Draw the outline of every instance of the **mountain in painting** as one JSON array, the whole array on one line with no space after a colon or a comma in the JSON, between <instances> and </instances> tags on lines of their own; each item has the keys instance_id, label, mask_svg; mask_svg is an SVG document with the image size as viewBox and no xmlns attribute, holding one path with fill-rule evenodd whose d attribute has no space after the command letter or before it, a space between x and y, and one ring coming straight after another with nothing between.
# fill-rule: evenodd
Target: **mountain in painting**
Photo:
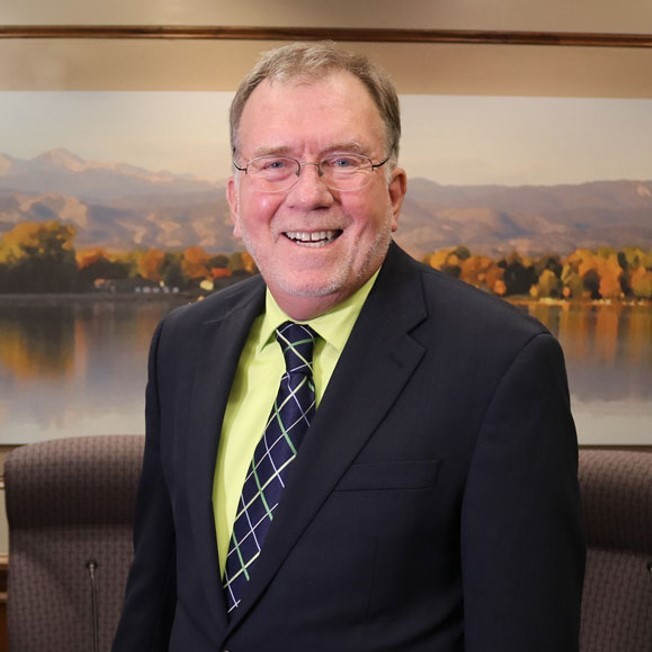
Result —
<instances>
[{"instance_id":1,"label":"mountain in painting","mask_svg":"<svg viewBox=\"0 0 652 652\"><path fill-rule=\"evenodd\" d=\"M223 184L165 171L154 172L127 164L89 162L64 149L55 149L28 161L0 153L0 233L23 221L59 220L76 225L76 245L126 249L140 247L175 249L200 245L211 251L230 252L242 248L241 243L233 239ZM518 251L525 254L552 252L565 254L578 247L629 246L652 247L652 181L599 181L572 185L534 186L442 185L427 179L410 179L396 239L415 255L463 243L474 252L494 255Z\"/></svg>"},{"instance_id":2,"label":"mountain in painting","mask_svg":"<svg viewBox=\"0 0 652 652\"><path fill-rule=\"evenodd\" d=\"M5 154L0 154L0 189L36 193L55 193L74 196L89 201L105 201L119 197L137 195L178 194L207 191L216 188L210 182L187 175L175 174L165 171L152 172L142 168L122 163L102 163L86 161L64 148L58 148L44 153L30 160L17 159Z\"/></svg>"},{"instance_id":3,"label":"mountain in painting","mask_svg":"<svg viewBox=\"0 0 652 652\"><path fill-rule=\"evenodd\" d=\"M403 243L411 250L430 251L461 243L478 252L498 254L516 250L522 253L567 253L578 247L594 248L604 246L618 247L636 245L646 248L652 247L652 181L598 181L572 185L536 186L444 186L426 179L410 180L400 229L404 235Z\"/></svg>"}]
</instances>

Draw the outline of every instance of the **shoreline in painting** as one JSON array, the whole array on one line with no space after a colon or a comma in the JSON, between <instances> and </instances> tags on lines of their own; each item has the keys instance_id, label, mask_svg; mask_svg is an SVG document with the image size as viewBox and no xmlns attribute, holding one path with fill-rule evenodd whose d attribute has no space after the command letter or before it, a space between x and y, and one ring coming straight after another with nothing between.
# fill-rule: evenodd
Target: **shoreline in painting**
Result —
<instances>
[{"instance_id":1,"label":"shoreline in painting","mask_svg":"<svg viewBox=\"0 0 652 652\"><path fill-rule=\"evenodd\" d=\"M200 294L187 292L167 293L114 293L85 292L81 293L10 293L0 294L0 304L45 304L56 305L62 302L72 302L76 301L87 302L110 302L114 301L127 302L165 302L173 298L184 299L191 301L198 299Z\"/></svg>"},{"instance_id":2,"label":"shoreline in painting","mask_svg":"<svg viewBox=\"0 0 652 652\"><path fill-rule=\"evenodd\" d=\"M0 304L25 304L29 303L40 304L47 303L55 305L62 301L88 301L108 302L115 301L133 302L142 301L168 301L172 299L185 299L190 302L203 299L209 296L212 292L202 293L187 291L177 292L152 292L148 293L134 292L117 292L113 293L93 292L63 293L0 293ZM652 299L624 297L609 299L589 299L585 298L571 299L544 297L535 298L523 295L522 296L497 297L516 306L578 306L591 307L616 305L634 307L652 307Z\"/></svg>"}]
</instances>

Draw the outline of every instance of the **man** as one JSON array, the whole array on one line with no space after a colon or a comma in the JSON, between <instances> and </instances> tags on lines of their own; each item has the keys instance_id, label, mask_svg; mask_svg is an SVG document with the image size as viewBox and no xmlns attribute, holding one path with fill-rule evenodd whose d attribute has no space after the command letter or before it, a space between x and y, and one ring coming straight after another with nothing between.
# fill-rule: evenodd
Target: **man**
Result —
<instances>
[{"instance_id":1,"label":"man","mask_svg":"<svg viewBox=\"0 0 652 652\"><path fill-rule=\"evenodd\" d=\"M236 235L241 236L262 274L167 316L154 335L149 366L146 449L136 517L135 556L113 652L175 651L391 652L576 652L584 555L576 477L577 447L561 350L547 331L503 302L413 261L392 242L406 188L406 174L397 164L400 129L397 95L387 77L367 60L327 44L295 44L268 53L242 83L233 102L231 116L234 174L226 187ZM280 409L267 419L276 394L287 351L300 347L283 336L285 327L302 331L314 353L299 354L304 375L284 396L303 407L303 390L313 398L289 427ZM279 463L270 449L282 440L289 454ZM293 427L306 421L301 442L293 441Z\"/></svg>"}]
</instances>

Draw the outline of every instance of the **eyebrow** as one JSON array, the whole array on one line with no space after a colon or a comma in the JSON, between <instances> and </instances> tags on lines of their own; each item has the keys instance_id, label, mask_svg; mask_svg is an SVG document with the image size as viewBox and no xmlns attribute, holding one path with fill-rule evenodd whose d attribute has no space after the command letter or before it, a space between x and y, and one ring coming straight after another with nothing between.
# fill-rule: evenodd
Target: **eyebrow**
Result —
<instances>
[{"instance_id":1,"label":"eyebrow","mask_svg":"<svg viewBox=\"0 0 652 652\"><path fill-rule=\"evenodd\" d=\"M287 146L282 146L272 147L262 146L256 148L253 152L253 158L261 156L274 155L291 155L291 149Z\"/></svg>"},{"instance_id":2,"label":"eyebrow","mask_svg":"<svg viewBox=\"0 0 652 652\"><path fill-rule=\"evenodd\" d=\"M319 157L322 158L336 152L346 152L363 154L367 155L368 149L357 141L346 141L348 142L337 143L329 146L320 152ZM294 157L291 147L282 145L274 147L264 146L259 147L254 150L252 158L263 156L278 155L283 156Z\"/></svg>"}]
</instances>

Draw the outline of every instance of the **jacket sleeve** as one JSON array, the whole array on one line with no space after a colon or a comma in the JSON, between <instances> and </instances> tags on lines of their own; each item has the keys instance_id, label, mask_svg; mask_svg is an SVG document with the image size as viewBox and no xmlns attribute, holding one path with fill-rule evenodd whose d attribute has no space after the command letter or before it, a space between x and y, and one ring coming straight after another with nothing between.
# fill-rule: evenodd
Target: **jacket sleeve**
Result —
<instances>
[{"instance_id":1,"label":"jacket sleeve","mask_svg":"<svg viewBox=\"0 0 652 652\"><path fill-rule=\"evenodd\" d=\"M168 650L168 643L176 601L175 554L175 533L171 505L161 463L160 446L160 416L158 391L157 355L163 327L161 323L155 332L150 350L146 396L146 439L142 472L138 491L134 523L134 559L129 575L122 614L111 652L163 652Z\"/></svg>"},{"instance_id":2,"label":"jacket sleeve","mask_svg":"<svg viewBox=\"0 0 652 652\"><path fill-rule=\"evenodd\" d=\"M517 354L496 388L484 418L465 487L461 524L466 652L577 652L585 552L577 476L577 440L570 409L564 360L559 345L549 334L540 334L533 337Z\"/></svg>"}]
</instances>

